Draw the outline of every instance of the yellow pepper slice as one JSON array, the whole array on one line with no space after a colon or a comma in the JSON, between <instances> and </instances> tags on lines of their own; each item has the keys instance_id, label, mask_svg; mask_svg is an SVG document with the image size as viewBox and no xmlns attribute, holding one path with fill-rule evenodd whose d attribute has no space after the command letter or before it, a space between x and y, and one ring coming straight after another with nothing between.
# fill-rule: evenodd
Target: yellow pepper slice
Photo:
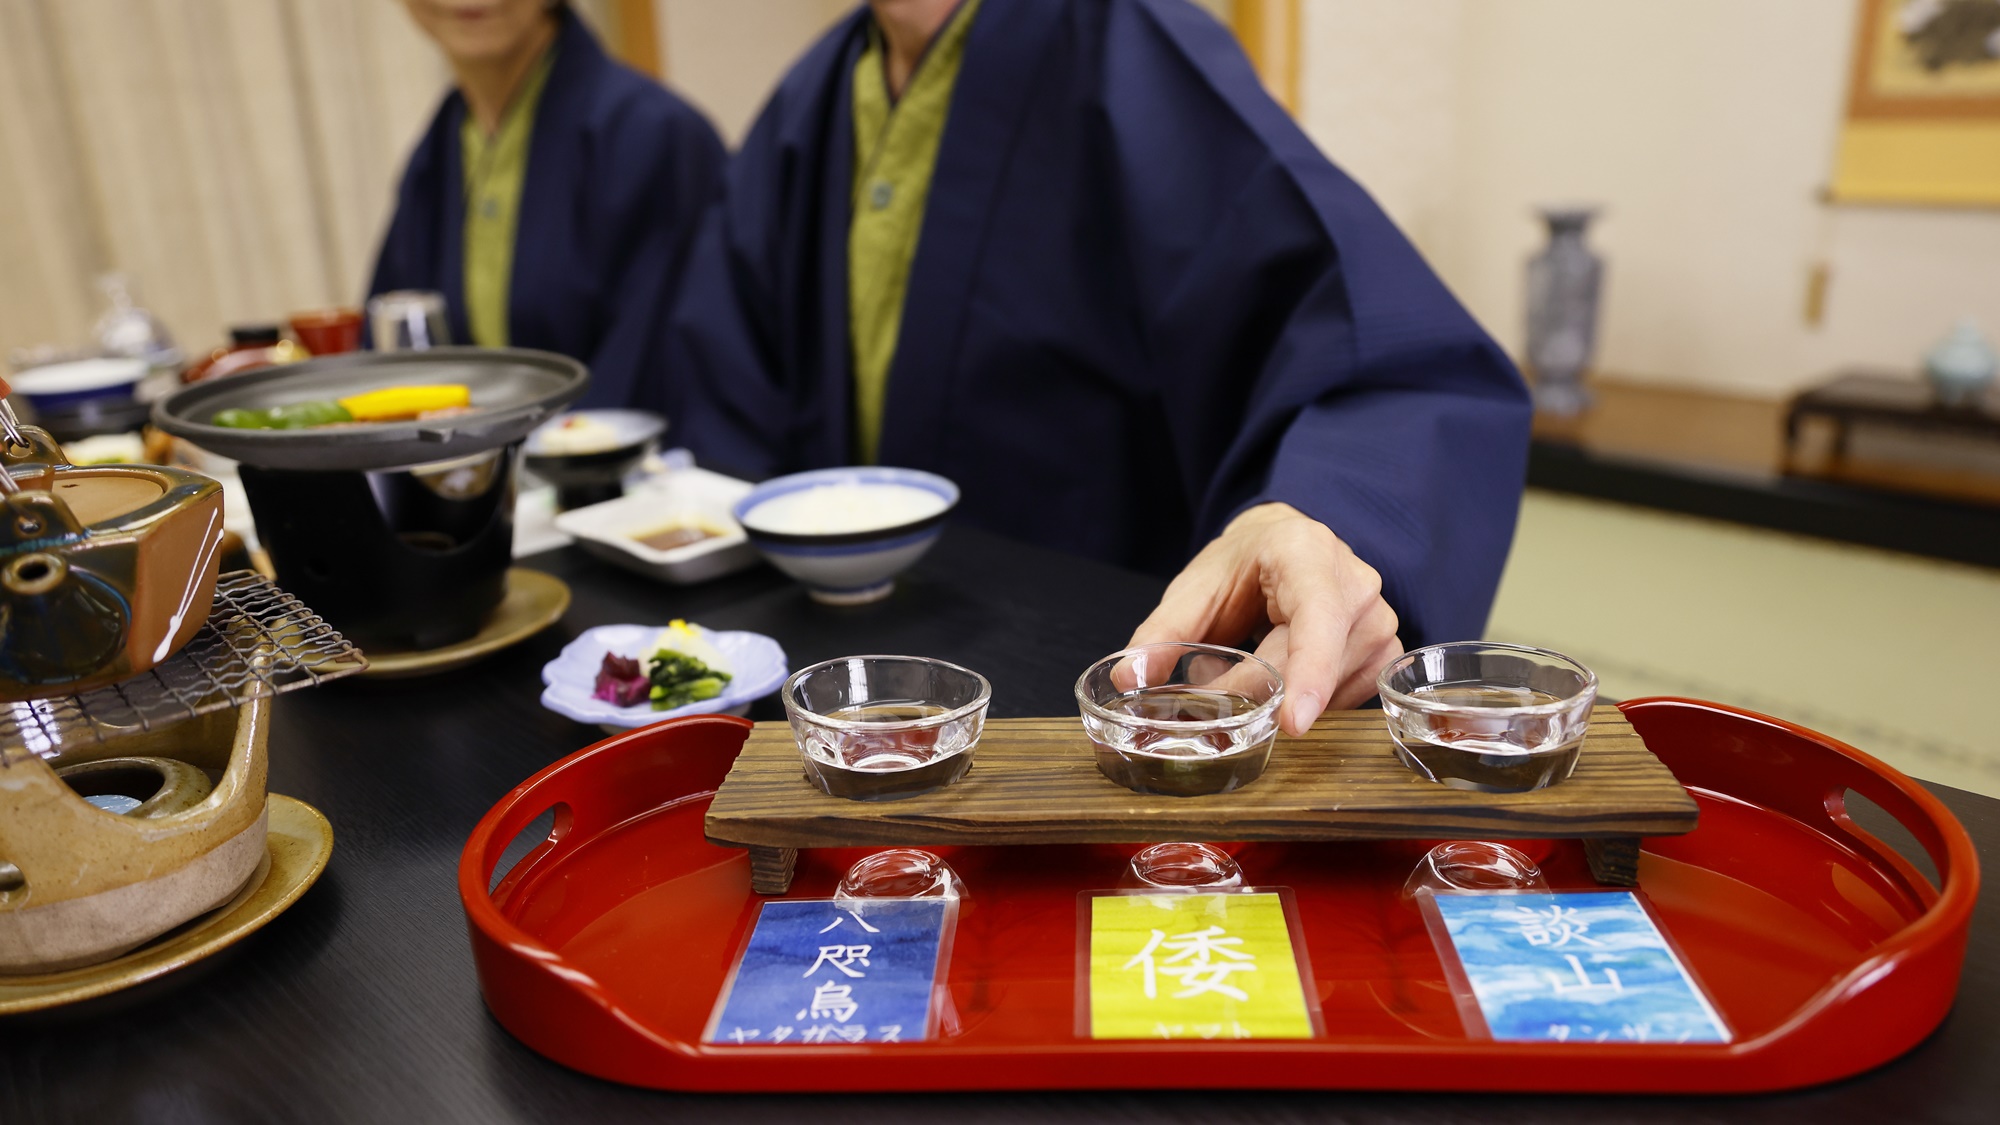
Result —
<instances>
[{"instance_id":1,"label":"yellow pepper slice","mask_svg":"<svg viewBox=\"0 0 2000 1125\"><path fill-rule=\"evenodd\" d=\"M409 419L429 412L470 406L470 394L468 386L457 384L415 385L384 388L339 399L339 404L357 421L364 422Z\"/></svg>"}]
</instances>

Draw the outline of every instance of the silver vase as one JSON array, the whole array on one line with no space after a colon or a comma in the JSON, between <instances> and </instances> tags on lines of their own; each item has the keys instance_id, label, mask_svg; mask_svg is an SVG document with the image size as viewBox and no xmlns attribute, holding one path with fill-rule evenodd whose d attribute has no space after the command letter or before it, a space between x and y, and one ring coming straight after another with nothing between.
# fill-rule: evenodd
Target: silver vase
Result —
<instances>
[{"instance_id":1,"label":"silver vase","mask_svg":"<svg viewBox=\"0 0 2000 1125\"><path fill-rule=\"evenodd\" d=\"M1602 260L1584 243L1585 230L1596 212L1592 207L1543 208L1540 213L1549 230L1549 244L1527 264L1527 359L1534 376L1533 400L1538 411L1558 415L1574 415L1584 410L1591 401L1582 379L1593 357L1603 268Z\"/></svg>"}]
</instances>

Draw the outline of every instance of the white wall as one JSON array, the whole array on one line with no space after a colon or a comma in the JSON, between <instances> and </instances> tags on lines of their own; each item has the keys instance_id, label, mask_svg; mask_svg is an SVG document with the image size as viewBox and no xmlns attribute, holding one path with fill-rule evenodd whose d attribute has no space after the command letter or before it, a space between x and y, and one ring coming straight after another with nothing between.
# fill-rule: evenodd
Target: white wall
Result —
<instances>
[{"instance_id":1,"label":"white wall","mask_svg":"<svg viewBox=\"0 0 2000 1125\"><path fill-rule=\"evenodd\" d=\"M1610 262L1600 367L1626 375L1777 395L1849 362L1907 367L1965 311L2000 336L2000 211L1822 207L1815 199L1831 168L1855 12L1846 0L1303 0L1302 121L1317 140L1373 190L1487 327L1518 352L1522 317L1521 265L1541 241L1535 203L1592 200L1607 208L1593 239ZM164 205L158 193L194 184L214 195L206 152L176 124L243 111L230 90L273 88L261 78L289 53L259 49L234 22L222 87L150 76L137 97L118 78L144 66L114 57L135 26L196 24L235 0L148 0L144 20L119 20L124 0L93 0L49 9L0 6L0 38L36 45L0 81L0 213L0 248L18 268L0 288L0 346L81 341L98 304L87 278L104 267L137 271L149 301L191 347L215 339L224 323L352 296L385 216L396 170L445 81L437 56L388 0L343 0L301 18L317 44L295 85L313 94L312 137L285 123L266 131L281 153L302 139L320 147L312 205L292 176L245 207ZM739 139L778 77L817 34L859 0L655 0L667 81L708 111L732 144ZM250 243L285 246L294 260L274 272L217 249L236 228L281 230ZM1834 272L1824 323L1802 322L1807 271L1823 255ZM80 131L53 109L48 89L68 83ZM53 46L83 52L52 70Z\"/></svg>"},{"instance_id":2,"label":"white wall","mask_svg":"<svg viewBox=\"0 0 2000 1125\"><path fill-rule=\"evenodd\" d=\"M1906 368L1964 312L2000 335L2000 211L1824 207L1816 199L1831 170L1855 16L1852 5L1834 0L1400 0L1304 0L1302 121L1322 146L1373 190L1489 330L1518 354L1523 316L1522 264L1542 240L1535 204L1587 200L1606 208L1593 239L1609 263L1598 366L1628 376L1776 396L1852 362ZM1823 256L1833 270L1823 324L1808 326L1803 315L1808 270Z\"/></svg>"},{"instance_id":3,"label":"white wall","mask_svg":"<svg viewBox=\"0 0 2000 1125\"><path fill-rule=\"evenodd\" d=\"M665 80L672 88L705 111L732 148L738 144L779 78L828 25L853 9L858 0L685 0L654 0Z\"/></svg>"},{"instance_id":4,"label":"white wall","mask_svg":"<svg viewBox=\"0 0 2000 1125\"><path fill-rule=\"evenodd\" d=\"M136 277L141 299L195 355L221 340L226 324L281 319L291 311L359 298L405 157L447 85L446 66L397 4L384 0L66 0L62 4L0 3L0 265L0 363L13 347L84 346L103 303L91 281L100 271L116 270Z\"/></svg>"},{"instance_id":5,"label":"white wall","mask_svg":"<svg viewBox=\"0 0 2000 1125\"><path fill-rule=\"evenodd\" d=\"M1303 47L1299 83L1299 120L1324 150L1367 187L1435 264L1447 240L1459 193L1455 181L1460 162L1459 56L1465 24L1462 0L1306 0L1301 9Z\"/></svg>"}]
</instances>

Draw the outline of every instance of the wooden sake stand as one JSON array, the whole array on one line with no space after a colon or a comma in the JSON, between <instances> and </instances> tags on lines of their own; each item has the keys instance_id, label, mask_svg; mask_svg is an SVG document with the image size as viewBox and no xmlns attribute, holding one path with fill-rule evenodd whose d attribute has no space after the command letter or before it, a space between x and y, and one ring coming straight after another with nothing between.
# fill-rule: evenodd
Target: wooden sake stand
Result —
<instances>
[{"instance_id":1,"label":"wooden sake stand","mask_svg":"<svg viewBox=\"0 0 2000 1125\"><path fill-rule=\"evenodd\" d=\"M754 891L782 895L791 885L797 848L861 846L1358 840L1400 838L1581 838L1595 878L1607 884L1635 885L1640 837L1686 834L1696 827L1697 805L1614 706L1595 708L1579 762L1571 778L1547 789L1506 795L1451 789L1418 776L1400 764L1380 711L1331 713L1300 738L1280 736L1269 767L1259 779L1236 792L1192 797L1156 796L1129 791L1100 774L1078 717L989 720L969 772L953 786L903 799L867 802L828 796L806 779L788 723L757 723L708 810L703 830L712 843L749 849Z\"/></svg>"}]
</instances>

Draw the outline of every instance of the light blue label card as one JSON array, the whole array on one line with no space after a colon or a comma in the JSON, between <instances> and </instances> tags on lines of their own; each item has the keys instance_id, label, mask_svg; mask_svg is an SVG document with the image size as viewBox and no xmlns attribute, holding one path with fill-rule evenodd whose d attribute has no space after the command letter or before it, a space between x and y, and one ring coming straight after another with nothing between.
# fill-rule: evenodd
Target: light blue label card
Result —
<instances>
[{"instance_id":1,"label":"light blue label card","mask_svg":"<svg viewBox=\"0 0 2000 1125\"><path fill-rule=\"evenodd\" d=\"M1437 894L1433 900L1490 1033L1495 1040L1680 1043L1727 1043L1731 1035L1634 894L1622 891L1524 894Z\"/></svg>"},{"instance_id":2,"label":"light blue label card","mask_svg":"<svg viewBox=\"0 0 2000 1125\"><path fill-rule=\"evenodd\" d=\"M915 1041L928 1038L934 986L953 902L934 899L798 900L764 902L746 948L704 1038L711 1043L737 1045L853 1044Z\"/></svg>"}]
</instances>

